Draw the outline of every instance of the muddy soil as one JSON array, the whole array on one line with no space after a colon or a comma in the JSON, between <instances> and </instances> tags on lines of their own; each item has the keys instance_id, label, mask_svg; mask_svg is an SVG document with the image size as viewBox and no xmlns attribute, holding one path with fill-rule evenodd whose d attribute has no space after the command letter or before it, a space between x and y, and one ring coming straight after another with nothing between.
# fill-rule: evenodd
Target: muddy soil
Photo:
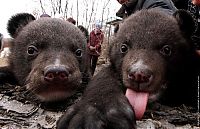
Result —
<instances>
[{"instance_id":1,"label":"muddy soil","mask_svg":"<svg viewBox=\"0 0 200 129\"><path fill-rule=\"evenodd\" d=\"M36 101L31 101L35 99L31 94L26 91L24 87L9 85L11 84L0 85L0 129L55 129L56 127L55 125L60 116L64 113L65 109L75 102L79 100L81 93L76 96L74 96L61 105L56 105L57 107L53 104L49 107L44 104L40 104ZM200 129L199 124L200 126L200 114L192 108L182 105L179 107L169 107L155 103L150 106L150 107L146 112L144 117L141 121L137 121L137 125L138 129ZM100 58L97 68L97 72L103 67L107 66L107 60ZM0 60L0 66L6 65L6 61L1 59ZM55 110L60 109L62 110Z\"/></svg>"}]
</instances>

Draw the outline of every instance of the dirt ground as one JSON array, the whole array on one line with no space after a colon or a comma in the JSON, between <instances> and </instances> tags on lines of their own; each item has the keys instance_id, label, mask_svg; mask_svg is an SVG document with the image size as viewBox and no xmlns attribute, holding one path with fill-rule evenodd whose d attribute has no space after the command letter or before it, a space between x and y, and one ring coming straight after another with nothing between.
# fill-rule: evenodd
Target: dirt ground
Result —
<instances>
[{"instance_id":1,"label":"dirt ground","mask_svg":"<svg viewBox=\"0 0 200 129\"><path fill-rule=\"evenodd\" d=\"M42 106L38 103L27 100L27 96L30 96L23 87L10 85L9 83L4 85L0 85L0 129L55 129L56 127L55 125L60 116L63 114L64 110L59 111L48 108L48 109L44 106ZM179 107L169 107L155 103L147 110L144 117L141 121L137 121L137 128L140 129L200 129L199 124L200 126L200 114L196 112L193 108L183 105ZM97 68L97 72L103 67L107 66L107 59L100 57ZM61 108L65 109L76 99L78 99L73 97L68 100L67 104ZM6 65L7 59L0 59L0 67Z\"/></svg>"}]
</instances>

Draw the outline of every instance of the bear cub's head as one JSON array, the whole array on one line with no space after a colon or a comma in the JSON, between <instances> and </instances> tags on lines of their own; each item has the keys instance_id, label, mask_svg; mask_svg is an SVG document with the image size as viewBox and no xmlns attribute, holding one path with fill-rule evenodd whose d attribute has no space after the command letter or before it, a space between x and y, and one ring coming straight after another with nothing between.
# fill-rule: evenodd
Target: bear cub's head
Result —
<instances>
[{"instance_id":1,"label":"bear cub's head","mask_svg":"<svg viewBox=\"0 0 200 129\"><path fill-rule=\"evenodd\" d=\"M63 100L75 94L77 89L81 88L82 78L82 73L87 72L86 49L86 41L83 34L78 28L71 24L63 20L58 19L54 18L41 18L37 20L31 14L25 13L20 13L10 18L8 25L8 31L13 39L13 45L11 48L11 54L9 59L11 67L19 84L25 86L30 91L37 96L38 99L45 102L49 102Z\"/></svg>"},{"instance_id":2,"label":"bear cub's head","mask_svg":"<svg viewBox=\"0 0 200 129\"><path fill-rule=\"evenodd\" d=\"M168 88L167 84L173 79L178 77L185 76L183 70L185 68L184 64L188 61L187 59L191 53L192 47L189 36L190 37L193 31L194 27L194 22L191 16L187 12L180 10L173 15L175 16L168 15L155 9L145 10L139 11L127 18L120 26L115 38L110 49L110 56L111 64L121 77L121 80L126 88L127 88L126 93L127 97L134 108L135 112L137 118L141 118L145 110L148 99L149 100L157 99L161 92L167 88ZM182 71L184 74L180 75Z\"/></svg>"}]
</instances>

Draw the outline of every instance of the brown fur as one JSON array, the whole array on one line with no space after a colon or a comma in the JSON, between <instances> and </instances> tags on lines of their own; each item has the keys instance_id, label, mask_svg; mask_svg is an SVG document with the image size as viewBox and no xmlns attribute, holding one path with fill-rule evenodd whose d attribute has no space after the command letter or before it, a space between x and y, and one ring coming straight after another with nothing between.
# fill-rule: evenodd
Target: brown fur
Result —
<instances>
[{"instance_id":1,"label":"brown fur","mask_svg":"<svg viewBox=\"0 0 200 129\"><path fill-rule=\"evenodd\" d=\"M22 30L16 34L15 34L13 46L11 48L11 54L9 58L9 70L14 73L14 75L19 85L24 86L30 91L37 96L39 100L47 102L63 100L73 95L77 92L77 89L81 88L82 78L82 73L87 76L87 66L86 41L84 36L80 30L73 25L65 21L59 19L48 18L44 18L29 22L26 26L17 26L22 28L17 30ZM10 23L16 21L11 18ZM12 31L12 25L10 28ZM14 16L17 17L18 15Z\"/></svg>"},{"instance_id":2,"label":"brown fur","mask_svg":"<svg viewBox=\"0 0 200 129\"><path fill-rule=\"evenodd\" d=\"M193 63L195 57L193 57L194 52L190 43L189 35L184 34L191 34L190 30L186 30L184 26L193 25L191 24L186 24L178 20L189 20L185 23L193 23L192 18L186 11L180 11L174 14L176 18L157 11L152 9L150 10L142 10L132 15L123 22L119 29L110 49L110 56L111 64L102 70L90 81L81 101L69 108L69 110L61 118L57 123L58 129L67 128L71 128L75 129L84 128L103 129L101 128L118 129L132 129L136 127L134 112L134 106L132 109L125 96L123 95L124 89L129 88L139 92L149 92L151 100L155 94L154 99L159 99L158 94L162 94L161 91L167 91L168 96L166 98L170 102L177 104L184 101L185 103L192 101L193 93L196 89L186 84L192 83L192 79L196 74L196 67ZM143 77L130 77L138 71ZM161 95L161 99L166 97ZM181 97L183 101L179 101Z\"/></svg>"}]
</instances>

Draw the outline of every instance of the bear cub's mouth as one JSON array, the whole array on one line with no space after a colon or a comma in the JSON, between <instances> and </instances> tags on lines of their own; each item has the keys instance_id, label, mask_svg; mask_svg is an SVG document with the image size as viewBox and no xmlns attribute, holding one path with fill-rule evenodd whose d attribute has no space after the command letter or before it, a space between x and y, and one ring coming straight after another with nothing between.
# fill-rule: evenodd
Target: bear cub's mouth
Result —
<instances>
[{"instance_id":1,"label":"bear cub's mouth","mask_svg":"<svg viewBox=\"0 0 200 129\"><path fill-rule=\"evenodd\" d=\"M126 93L127 94L125 94L130 103L133 108L135 113L136 119L141 119L146 109L147 104L149 96L149 93L147 92L137 92L129 88L127 88Z\"/></svg>"},{"instance_id":2,"label":"bear cub's mouth","mask_svg":"<svg viewBox=\"0 0 200 129\"><path fill-rule=\"evenodd\" d=\"M134 110L136 119L139 120L142 118L146 110L147 104L155 101L159 99L160 96L163 92L166 87L166 84L162 84L161 88L156 92L151 93L147 91L136 91L131 88L127 88L126 91L125 95L127 98L133 109Z\"/></svg>"}]
</instances>

